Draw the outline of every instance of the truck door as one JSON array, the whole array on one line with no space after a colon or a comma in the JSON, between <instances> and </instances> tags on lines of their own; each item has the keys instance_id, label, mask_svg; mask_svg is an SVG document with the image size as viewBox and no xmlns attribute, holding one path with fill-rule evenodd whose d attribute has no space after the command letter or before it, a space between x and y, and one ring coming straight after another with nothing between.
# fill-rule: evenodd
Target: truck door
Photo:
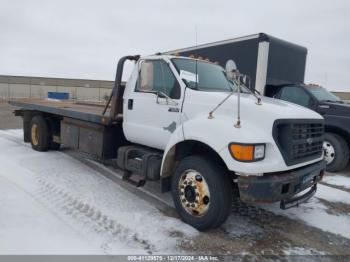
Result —
<instances>
[{"instance_id":1,"label":"truck door","mask_svg":"<svg viewBox=\"0 0 350 262\"><path fill-rule=\"evenodd\" d=\"M123 128L127 139L132 142L160 149L165 149L171 135L180 123L181 99L182 101L181 87L173 72L167 62L159 59L155 60L141 60L139 66L140 70L138 80L136 84L134 92L130 92L130 95L126 99L127 106L124 106L124 117Z\"/></svg>"}]
</instances>

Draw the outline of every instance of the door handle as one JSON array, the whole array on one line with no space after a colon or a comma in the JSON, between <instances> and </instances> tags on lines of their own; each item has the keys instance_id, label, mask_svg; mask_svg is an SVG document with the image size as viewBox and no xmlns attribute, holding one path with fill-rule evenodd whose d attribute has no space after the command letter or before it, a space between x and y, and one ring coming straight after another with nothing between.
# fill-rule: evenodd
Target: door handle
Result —
<instances>
[{"instance_id":1,"label":"door handle","mask_svg":"<svg viewBox=\"0 0 350 262\"><path fill-rule=\"evenodd\" d=\"M133 99L128 99L128 110L132 110L133 108Z\"/></svg>"},{"instance_id":2,"label":"door handle","mask_svg":"<svg viewBox=\"0 0 350 262\"><path fill-rule=\"evenodd\" d=\"M169 107L168 112L179 112L180 111L179 108L175 107Z\"/></svg>"}]
</instances>

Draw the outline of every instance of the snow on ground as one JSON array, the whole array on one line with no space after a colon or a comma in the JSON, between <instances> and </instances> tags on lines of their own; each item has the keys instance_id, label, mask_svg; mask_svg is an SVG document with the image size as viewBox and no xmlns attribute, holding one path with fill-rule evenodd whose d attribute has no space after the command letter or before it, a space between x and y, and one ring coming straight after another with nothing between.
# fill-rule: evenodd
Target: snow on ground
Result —
<instances>
[{"instance_id":1,"label":"snow on ground","mask_svg":"<svg viewBox=\"0 0 350 262\"><path fill-rule=\"evenodd\" d=\"M1 212L0 225L1 229L0 236L0 254L35 254L39 253L56 254L80 253L84 252L100 254L103 253L98 247L91 245L88 241L84 241L84 237L52 213L47 211L44 206L28 196L28 193L20 188L14 183L0 175L0 191L2 195L0 200Z\"/></svg>"},{"instance_id":2,"label":"snow on ground","mask_svg":"<svg viewBox=\"0 0 350 262\"><path fill-rule=\"evenodd\" d=\"M272 213L283 215L295 219L295 218L303 221L307 224L318 228L322 230L337 234L350 239L350 218L349 214L339 214L330 212L329 207L322 203L322 200L333 203L342 203L350 205L350 194L346 192L326 186L322 185L318 185L317 194L306 203L301 204L299 207L286 210L281 210L278 204L272 205L262 205L261 207L268 210L274 212Z\"/></svg>"},{"instance_id":3,"label":"snow on ground","mask_svg":"<svg viewBox=\"0 0 350 262\"><path fill-rule=\"evenodd\" d=\"M324 176L323 181L329 184L338 186L343 187L349 189L350 189L350 177L342 174L336 174L338 175Z\"/></svg>"},{"instance_id":4,"label":"snow on ground","mask_svg":"<svg viewBox=\"0 0 350 262\"><path fill-rule=\"evenodd\" d=\"M0 131L0 190L1 194L0 203L1 207L0 212L0 254L119 254L180 253L176 246L181 240L190 238L197 235L197 231L191 227L183 223L178 219L166 216L152 205L118 185L99 175L93 170L67 155L61 152L52 151L44 153L34 151L26 144L9 140L8 136L22 138L22 130Z\"/></svg>"},{"instance_id":5,"label":"snow on ground","mask_svg":"<svg viewBox=\"0 0 350 262\"><path fill-rule=\"evenodd\" d=\"M196 230L177 219L163 215L155 206L117 184L112 182L79 161L62 152L51 151L44 153L33 151L29 145L22 142L23 130L0 131L0 226L0 254L136 254L179 253L178 243L190 241L200 234ZM302 221L309 225L350 239L350 217L348 212L350 203L350 193L319 184L318 191L314 197L299 207L284 211L279 209L279 204L257 206L275 213ZM255 237L264 233L264 228L238 214L233 213L221 228L233 238ZM310 254L318 251L294 247L284 250L285 254ZM332 210L332 205L347 205L342 214L338 209Z\"/></svg>"},{"instance_id":6,"label":"snow on ground","mask_svg":"<svg viewBox=\"0 0 350 262\"><path fill-rule=\"evenodd\" d=\"M324 200L332 202L339 202L344 203L350 205L350 193L336 189L334 188L319 184L317 190L317 192L315 196L318 198L324 199Z\"/></svg>"}]
</instances>

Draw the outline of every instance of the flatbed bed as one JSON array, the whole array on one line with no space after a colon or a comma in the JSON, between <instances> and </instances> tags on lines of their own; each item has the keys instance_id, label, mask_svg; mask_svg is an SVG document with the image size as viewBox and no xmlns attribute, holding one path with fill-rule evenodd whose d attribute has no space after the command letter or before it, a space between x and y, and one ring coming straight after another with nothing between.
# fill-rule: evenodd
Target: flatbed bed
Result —
<instances>
[{"instance_id":1,"label":"flatbed bed","mask_svg":"<svg viewBox=\"0 0 350 262\"><path fill-rule=\"evenodd\" d=\"M110 125L119 122L118 120L121 120L121 116L118 116L117 120L113 120L109 113L110 111L110 107L108 107L105 115L102 114L105 105L103 104L89 102L67 101L58 100L38 99L22 99L18 100L13 100L8 103L12 105L18 107L22 109L29 110L38 111L47 113L76 119L90 122L105 125Z\"/></svg>"}]
</instances>

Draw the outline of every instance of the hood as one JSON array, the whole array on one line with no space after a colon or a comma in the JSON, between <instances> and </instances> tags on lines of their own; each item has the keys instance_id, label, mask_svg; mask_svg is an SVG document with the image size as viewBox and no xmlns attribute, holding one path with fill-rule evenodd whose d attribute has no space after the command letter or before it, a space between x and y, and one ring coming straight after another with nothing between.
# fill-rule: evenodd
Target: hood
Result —
<instances>
[{"instance_id":1,"label":"hood","mask_svg":"<svg viewBox=\"0 0 350 262\"><path fill-rule=\"evenodd\" d=\"M242 122L247 118L255 117L254 119L258 118L263 121L268 119L322 119L322 116L315 112L307 108L291 103L282 100L261 96L261 105L256 104L257 100L253 95L249 94L241 93L240 98L241 105L240 108ZM190 102L192 110L196 108L201 112L207 114L226 98L229 93L221 92L202 92L189 89L186 92L185 105ZM236 92L214 112L214 115L226 115L233 118L237 118L237 107L238 95ZM186 105L185 112L186 112L188 107Z\"/></svg>"},{"instance_id":2,"label":"hood","mask_svg":"<svg viewBox=\"0 0 350 262\"><path fill-rule=\"evenodd\" d=\"M319 104L319 110L329 115L334 115L338 116L349 117L350 119L350 104L345 103L327 102L323 102Z\"/></svg>"}]
</instances>

